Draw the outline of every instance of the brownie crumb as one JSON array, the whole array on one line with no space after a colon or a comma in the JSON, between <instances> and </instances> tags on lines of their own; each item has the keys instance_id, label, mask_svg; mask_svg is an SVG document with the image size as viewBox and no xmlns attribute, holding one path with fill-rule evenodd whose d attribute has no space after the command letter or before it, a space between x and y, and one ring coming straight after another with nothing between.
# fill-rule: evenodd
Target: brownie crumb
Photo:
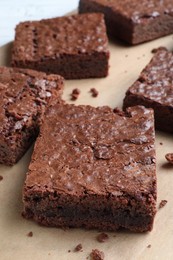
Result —
<instances>
[{"instance_id":1,"label":"brownie crumb","mask_svg":"<svg viewBox=\"0 0 173 260\"><path fill-rule=\"evenodd\" d=\"M160 141L160 145L163 145L162 141L161 143Z\"/></svg>"},{"instance_id":2,"label":"brownie crumb","mask_svg":"<svg viewBox=\"0 0 173 260\"><path fill-rule=\"evenodd\" d=\"M91 88L90 91L92 95L92 97L97 97L99 93L95 88Z\"/></svg>"},{"instance_id":3,"label":"brownie crumb","mask_svg":"<svg viewBox=\"0 0 173 260\"><path fill-rule=\"evenodd\" d=\"M73 89L73 90L71 94L71 100L73 101L77 100L80 94L80 90L77 88Z\"/></svg>"},{"instance_id":4,"label":"brownie crumb","mask_svg":"<svg viewBox=\"0 0 173 260\"><path fill-rule=\"evenodd\" d=\"M166 160L171 164L173 164L173 153L167 153L165 156Z\"/></svg>"},{"instance_id":5,"label":"brownie crumb","mask_svg":"<svg viewBox=\"0 0 173 260\"><path fill-rule=\"evenodd\" d=\"M72 250L68 250L68 253L72 252L70 251Z\"/></svg>"},{"instance_id":6,"label":"brownie crumb","mask_svg":"<svg viewBox=\"0 0 173 260\"><path fill-rule=\"evenodd\" d=\"M33 232L32 231L28 233L27 236L29 237L33 237Z\"/></svg>"},{"instance_id":7,"label":"brownie crumb","mask_svg":"<svg viewBox=\"0 0 173 260\"><path fill-rule=\"evenodd\" d=\"M147 248L151 248L151 244L150 243L147 247Z\"/></svg>"},{"instance_id":8,"label":"brownie crumb","mask_svg":"<svg viewBox=\"0 0 173 260\"><path fill-rule=\"evenodd\" d=\"M3 176L0 175L0 181L4 180L3 179Z\"/></svg>"},{"instance_id":9,"label":"brownie crumb","mask_svg":"<svg viewBox=\"0 0 173 260\"><path fill-rule=\"evenodd\" d=\"M155 54L157 51L163 50L167 50L167 48L162 46L161 47L155 48L151 50L151 53Z\"/></svg>"},{"instance_id":10,"label":"brownie crumb","mask_svg":"<svg viewBox=\"0 0 173 260\"><path fill-rule=\"evenodd\" d=\"M74 248L74 252L77 252L82 251L82 247L83 248L81 243L79 244Z\"/></svg>"},{"instance_id":11,"label":"brownie crumb","mask_svg":"<svg viewBox=\"0 0 173 260\"><path fill-rule=\"evenodd\" d=\"M101 233L96 237L97 241L102 243L106 241L107 239L108 241L109 236L105 233Z\"/></svg>"},{"instance_id":12,"label":"brownie crumb","mask_svg":"<svg viewBox=\"0 0 173 260\"><path fill-rule=\"evenodd\" d=\"M91 260L104 260L104 253L103 252L98 250L99 249L93 249L91 253L90 254Z\"/></svg>"},{"instance_id":13,"label":"brownie crumb","mask_svg":"<svg viewBox=\"0 0 173 260\"><path fill-rule=\"evenodd\" d=\"M167 200L161 200L160 204L159 205L159 209L163 208L167 203Z\"/></svg>"},{"instance_id":14,"label":"brownie crumb","mask_svg":"<svg viewBox=\"0 0 173 260\"><path fill-rule=\"evenodd\" d=\"M125 114L125 112L121 110L117 107L116 106L113 110L113 112L121 116L124 116Z\"/></svg>"}]
</instances>

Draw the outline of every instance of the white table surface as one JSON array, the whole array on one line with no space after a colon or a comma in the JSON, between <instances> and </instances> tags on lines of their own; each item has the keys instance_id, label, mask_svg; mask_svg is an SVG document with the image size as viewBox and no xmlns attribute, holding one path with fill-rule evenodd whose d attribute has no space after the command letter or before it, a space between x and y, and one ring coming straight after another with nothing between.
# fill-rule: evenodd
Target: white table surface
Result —
<instances>
[{"instance_id":1,"label":"white table surface","mask_svg":"<svg viewBox=\"0 0 173 260\"><path fill-rule=\"evenodd\" d=\"M10 41L14 40L14 31L16 24L17 24L22 21L29 20L38 20L44 18L50 18L58 16L61 16L77 8L79 0L0 0L0 46L2 46Z\"/></svg>"}]
</instances>

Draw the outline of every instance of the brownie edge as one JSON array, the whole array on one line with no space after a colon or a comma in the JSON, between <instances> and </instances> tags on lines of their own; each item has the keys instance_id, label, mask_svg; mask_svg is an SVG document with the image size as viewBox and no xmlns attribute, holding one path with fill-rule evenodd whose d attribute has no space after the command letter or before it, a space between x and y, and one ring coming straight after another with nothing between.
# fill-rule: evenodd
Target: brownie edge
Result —
<instances>
[{"instance_id":1,"label":"brownie edge","mask_svg":"<svg viewBox=\"0 0 173 260\"><path fill-rule=\"evenodd\" d=\"M140 232L152 230L156 207L156 173L154 139L155 141L153 111L142 107L129 108L126 113L118 111L114 113L109 107L102 107L96 108L89 106L76 106L67 104L62 106L57 105L49 110L47 114L39 136L36 142L32 159L26 179L23 192L24 211L23 214L26 218L30 218L45 226L64 227L83 227L88 229L111 230L116 230L122 227L133 231Z\"/></svg>"}]
</instances>

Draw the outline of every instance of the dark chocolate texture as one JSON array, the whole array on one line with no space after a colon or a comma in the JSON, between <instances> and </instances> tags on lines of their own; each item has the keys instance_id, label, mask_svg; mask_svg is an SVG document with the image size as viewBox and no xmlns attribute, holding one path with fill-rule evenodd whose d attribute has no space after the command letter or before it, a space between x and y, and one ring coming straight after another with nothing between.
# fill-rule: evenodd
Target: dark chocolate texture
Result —
<instances>
[{"instance_id":1,"label":"dark chocolate texture","mask_svg":"<svg viewBox=\"0 0 173 260\"><path fill-rule=\"evenodd\" d=\"M38 134L39 129L39 125L42 119L42 117L47 107L51 104L55 104L58 100L62 92L63 86L63 80L60 76L54 75L47 75L44 73L23 69L16 69L4 67L0 67L0 141L0 164L13 165L21 158Z\"/></svg>"},{"instance_id":2,"label":"dark chocolate texture","mask_svg":"<svg viewBox=\"0 0 173 260\"><path fill-rule=\"evenodd\" d=\"M50 73L59 74L68 79L72 79L105 77L108 73L108 63L109 57L108 42L103 14L84 14L80 15L74 15L66 17L61 17L45 20L20 23L16 28L16 34L12 54L12 65L18 67L29 68Z\"/></svg>"},{"instance_id":3,"label":"dark chocolate texture","mask_svg":"<svg viewBox=\"0 0 173 260\"><path fill-rule=\"evenodd\" d=\"M148 107L154 108L155 118L155 124L157 129L162 131L173 132L173 53L165 49L158 49L154 56L148 65L144 69L141 73L137 81L127 90L126 95L124 101L124 109L130 106L141 105Z\"/></svg>"},{"instance_id":4,"label":"dark chocolate texture","mask_svg":"<svg viewBox=\"0 0 173 260\"><path fill-rule=\"evenodd\" d=\"M31 218L39 223L47 226L66 227L75 227L96 228L100 230L116 230L122 227L135 231L140 232L151 230L153 225L154 216L156 212L156 187L154 135L153 113L152 109L147 109L143 107L129 108L127 113L115 113L108 107L95 108L90 106L76 106L75 105L57 105L49 109L36 142L32 159L25 183L23 196L24 208L23 215L27 218Z\"/></svg>"},{"instance_id":5,"label":"dark chocolate texture","mask_svg":"<svg viewBox=\"0 0 173 260\"><path fill-rule=\"evenodd\" d=\"M79 13L100 12L104 13L107 27L108 33L113 36L123 40L130 44L137 44L155 39L173 33L173 0L141 0L143 1L135 0L80 0L79 7Z\"/></svg>"}]
</instances>

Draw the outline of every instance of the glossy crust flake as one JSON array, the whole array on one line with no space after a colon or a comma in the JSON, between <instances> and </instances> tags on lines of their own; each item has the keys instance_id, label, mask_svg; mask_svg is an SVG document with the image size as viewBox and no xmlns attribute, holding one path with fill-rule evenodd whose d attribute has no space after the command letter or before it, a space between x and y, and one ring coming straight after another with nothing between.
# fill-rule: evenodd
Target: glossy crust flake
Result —
<instances>
[{"instance_id":1,"label":"glossy crust flake","mask_svg":"<svg viewBox=\"0 0 173 260\"><path fill-rule=\"evenodd\" d=\"M173 132L173 72L173 53L163 48L159 48L150 62L144 69L141 73L138 79L128 90L125 97L124 102L124 109L130 106L141 105L148 107L154 108L155 118L155 122L156 128L160 130L169 132Z\"/></svg>"},{"instance_id":2,"label":"glossy crust flake","mask_svg":"<svg viewBox=\"0 0 173 260\"><path fill-rule=\"evenodd\" d=\"M40 122L45 111L49 104L55 104L59 99L63 89L63 80L60 76L54 75L49 75L31 70L21 69L16 69L4 67L0 67L0 141L0 163L8 165L12 165L18 161L23 155L34 140L38 134Z\"/></svg>"},{"instance_id":3,"label":"glossy crust flake","mask_svg":"<svg viewBox=\"0 0 173 260\"><path fill-rule=\"evenodd\" d=\"M116 230L122 227L135 231L140 232L148 231L152 229L154 217L156 212L156 185L155 160L153 110L142 107L129 108L126 113L115 113L108 107L95 108L90 106L77 106L67 105L57 105L51 108L46 115L44 123L41 128L41 134L37 139L34 151L24 187L23 196L24 208L23 215L27 218L31 218L39 223L47 226L96 228L100 230Z\"/></svg>"},{"instance_id":4,"label":"glossy crust flake","mask_svg":"<svg viewBox=\"0 0 173 260\"><path fill-rule=\"evenodd\" d=\"M109 34L113 36L121 39L131 44L137 44L155 39L173 33L173 0L141 0L143 1L135 0L80 0L79 7L79 13L100 12L104 13L107 27Z\"/></svg>"},{"instance_id":5,"label":"glossy crust flake","mask_svg":"<svg viewBox=\"0 0 173 260\"><path fill-rule=\"evenodd\" d=\"M94 78L107 76L108 72L108 63L109 57L108 42L103 14L83 14L79 15L75 15L37 21L28 21L17 25L15 39L13 46L12 57L12 66L35 69L49 73L59 74L67 79Z\"/></svg>"}]
</instances>

